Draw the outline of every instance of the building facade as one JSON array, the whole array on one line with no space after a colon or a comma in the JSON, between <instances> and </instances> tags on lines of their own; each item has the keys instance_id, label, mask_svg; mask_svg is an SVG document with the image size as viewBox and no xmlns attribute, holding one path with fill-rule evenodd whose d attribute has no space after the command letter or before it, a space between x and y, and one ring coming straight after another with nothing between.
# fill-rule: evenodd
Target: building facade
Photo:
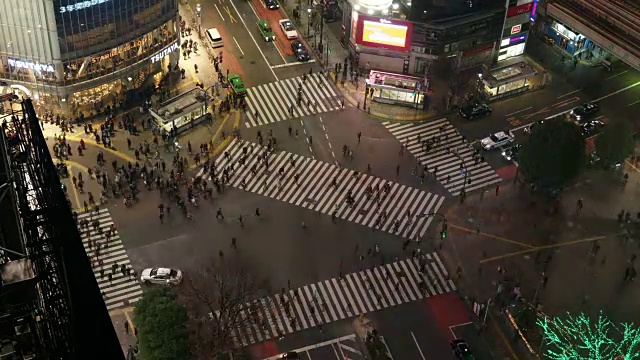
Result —
<instances>
[{"instance_id":1,"label":"building facade","mask_svg":"<svg viewBox=\"0 0 640 360\"><path fill-rule=\"evenodd\" d=\"M3 0L3 10L0 14L0 78L3 82L0 86L2 93L13 92L22 97L31 97L41 113L61 113L77 117L82 112L87 117L109 106L113 107L124 101L151 76L167 70L170 64L176 65L179 59L179 48L180 36L177 0Z\"/></svg>"},{"instance_id":2,"label":"building facade","mask_svg":"<svg viewBox=\"0 0 640 360\"><path fill-rule=\"evenodd\" d=\"M507 6L504 0L424 0L413 3L409 0L350 0L343 5L343 38L348 44L351 53L359 65L369 64L373 68L416 75L422 75L427 73L432 63L446 58L453 68L460 70L481 64L492 62L502 36Z\"/></svg>"}]
</instances>

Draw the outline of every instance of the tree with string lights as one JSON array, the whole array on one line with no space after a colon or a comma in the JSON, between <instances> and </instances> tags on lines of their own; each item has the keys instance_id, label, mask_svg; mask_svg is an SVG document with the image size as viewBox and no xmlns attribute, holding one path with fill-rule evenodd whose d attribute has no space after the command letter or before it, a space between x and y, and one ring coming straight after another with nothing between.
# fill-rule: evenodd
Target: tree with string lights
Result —
<instances>
[{"instance_id":1,"label":"tree with string lights","mask_svg":"<svg viewBox=\"0 0 640 360\"><path fill-rule=\"evenodd\" d=\"M601 312L595 322L583 313L577 316L567 313L566 318L554 317L539 317L537 323L543 331L546 349L543 353L544 359L561 360L625 360L640 359L640 330L634 323L627 323L615 324Z\"/></svg>"}]
</instances>

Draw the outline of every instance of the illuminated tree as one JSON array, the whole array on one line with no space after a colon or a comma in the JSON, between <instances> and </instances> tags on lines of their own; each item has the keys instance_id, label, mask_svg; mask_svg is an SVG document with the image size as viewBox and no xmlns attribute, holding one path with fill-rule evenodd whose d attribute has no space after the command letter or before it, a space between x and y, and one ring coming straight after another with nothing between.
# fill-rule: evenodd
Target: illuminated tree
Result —
<instances>
[{"instance_id":1,"label":"illuminated tree","mask_svg":"<svg viewBox=\"0 0 640 360\"><path fill-rule=\"evenodd\" d=\"M555 317L547 317L539 318L537 322L544 334L544 338L547 346L543 358L555 360L625 360L640 359L640 329L632 323L615 324L600 312L599 316L595 322L585 315L573 316L568 313L566 319Z\"/></svg>"}]
</instances>

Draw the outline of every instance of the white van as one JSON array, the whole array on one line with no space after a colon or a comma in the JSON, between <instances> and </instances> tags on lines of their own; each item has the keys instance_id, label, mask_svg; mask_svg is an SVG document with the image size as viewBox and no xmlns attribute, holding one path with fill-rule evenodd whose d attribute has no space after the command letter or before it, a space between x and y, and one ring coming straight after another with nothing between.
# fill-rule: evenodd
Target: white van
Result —
<instances>
[{"instance_id":1,"label":"white van","mask_svg":"<svg viewBox=\"0 0 640 360\"><path fill-rule=\"evenodd\" d=\"M220 34L216 28L211 28L205 31L209 40L213 48L222 47L224 46L223 41Z\"/></svg>"}]
</instances>

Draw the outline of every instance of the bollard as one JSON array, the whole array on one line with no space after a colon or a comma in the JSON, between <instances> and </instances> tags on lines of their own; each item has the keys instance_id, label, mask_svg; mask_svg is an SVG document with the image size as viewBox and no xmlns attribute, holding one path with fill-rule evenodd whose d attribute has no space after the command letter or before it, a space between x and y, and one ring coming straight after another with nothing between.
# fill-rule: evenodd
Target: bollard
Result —
<instances>
[{"instance_id":1,"label":"bollard","mask_svg":"<svg viewBox=\"0 0 640 360\"><path fill-rule=\"evenodd\" d=\"M360 109L360 101L358 101L357 104L357 108Z\"/></svg>"}]
</instances>

